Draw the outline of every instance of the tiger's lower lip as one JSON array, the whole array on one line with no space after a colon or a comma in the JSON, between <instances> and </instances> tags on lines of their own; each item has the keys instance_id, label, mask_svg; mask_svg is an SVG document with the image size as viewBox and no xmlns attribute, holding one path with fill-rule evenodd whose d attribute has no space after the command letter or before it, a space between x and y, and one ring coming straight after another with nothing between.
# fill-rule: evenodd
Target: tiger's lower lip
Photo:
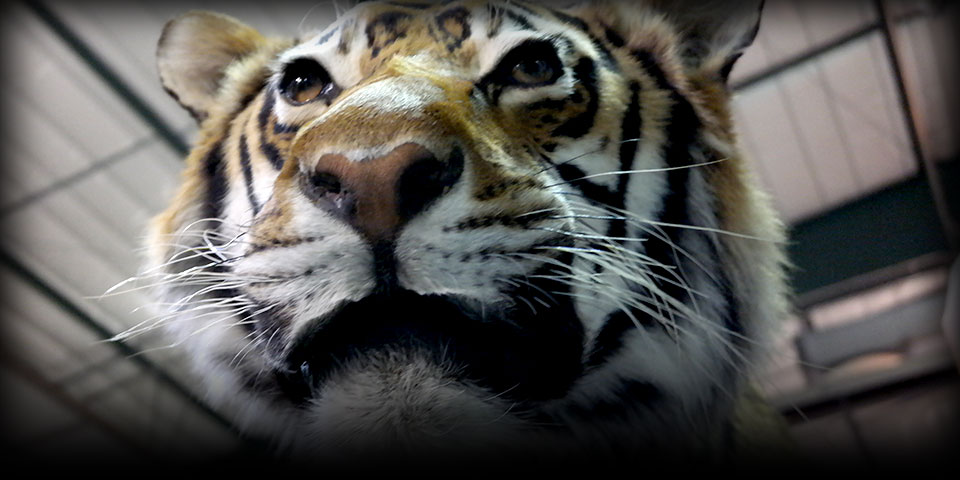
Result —
<instances>
[{"instance_id":1,"label":"tiger's lower lip","mask_svg":"<svg viewBox=\"0 0 960 480\"><path fill-rule=\"evenodd\" d=\"M511 307L495 314L483 316L467 308L454 298L432 295L426 297L405 289L389 295L374 295L345 306L300 339L287 357L286 382L302 383L293 396L299 403L308 400L322 387L327 379L353 361L362 361L365 355L377 350L394 349L419 352L438 365L448 365L461 374L463 380L518 401L540 401L562 396L581 372L582 332L572 310L559 305L550 311L529 312L522 308Z\"/></svg>"}]
</instances>

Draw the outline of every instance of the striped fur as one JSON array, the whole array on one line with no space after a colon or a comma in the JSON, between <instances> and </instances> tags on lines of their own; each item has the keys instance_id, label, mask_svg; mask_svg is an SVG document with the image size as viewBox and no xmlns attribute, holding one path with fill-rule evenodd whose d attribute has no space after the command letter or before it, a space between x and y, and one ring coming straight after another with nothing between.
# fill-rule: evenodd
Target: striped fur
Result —
<instances>
[{"instance_id":1,"label":"striped fur","mask_svg":"<svg viewBox=\"0 0 960 480\"><path fill-rule=\"evenodd\" d=\"M741 416L750 378L769 330L784 313L780 226L751 179L736 145L724 76L755 32L756 14L697 17L661 2L595 2L558 9L515 1L458 1L437 5L412 2L363 3L325 30L297 41L268 39L226 17L196 11L169 23L159 49L161 76L172 93L202 121L200 136L187 161L182 189L151 229L149 278L168 308L157 320L190 352L213 400L254 436L270 438L282 455L340 456L352 453L509 454L601 453L615 460L656 452L723 460L754 434ZM290 65L305 58L323 65L333 85L317 100L297 106L279 91ZM541 55L543 62L525 65L541 83L516 83L517 62ZM205 57L211 77L191 81ZM204 48L231 52L231 57L204 56Z\"/></svg>"}]
</instances>

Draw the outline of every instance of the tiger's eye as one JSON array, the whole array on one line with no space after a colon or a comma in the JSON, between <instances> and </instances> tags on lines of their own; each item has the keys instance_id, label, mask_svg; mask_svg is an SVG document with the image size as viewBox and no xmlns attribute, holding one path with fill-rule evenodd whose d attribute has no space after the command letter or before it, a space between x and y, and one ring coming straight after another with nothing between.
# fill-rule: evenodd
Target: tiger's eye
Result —
<instances>
[{"instance_id":1,"label":"tiger's eye","mask_svg":"<svg viewBox=\"0 0 960 480\"><path fill-rule=\"evenodd\" d=\"M559 56L556 46L548 39L529 39L515 46L502 56L496 67L480 80L479 84L488 84L501 85L507 87L534 88L554 83L564 75L564 65Z\"/></svg>"},{"instance_id":2,"label":"tiger's eye","mask_svg":"<svg viewBox=\"0 0 960 480\"><path fill-rule=\"evenodd\" d=\"M516 83L528 85L546 83L553 79L555 73L554 69L547 61L540 59L527 59L518 63L513 67L512 74L512 78Z\"/></svg>"},{"instance_id":3,"label":"tiger's eye","mask_svg":"<svg viewBox=\"0 0 960 480\"><path fill-rule=\"evenodd\" d=\"M287 65L284 69L284 73L279 85L279 89L283 97L290 103L294 105L301 105L330 94L334 90L334 85L327 71L317 62L311 59L298 59Z\"/></svg>"},{"instance_id":4,"label":"tiger's eye","mask_svg":"<svg viewBox=\"0 0 960 480\"><path fill-rule=\"evenodd\" d=\"M324 91L329 89L329 85L326 84L314 77L298 77L293 80L287 93L288 98L297 103L305 103L321 95Z\"/></svg>"}]
</instances>

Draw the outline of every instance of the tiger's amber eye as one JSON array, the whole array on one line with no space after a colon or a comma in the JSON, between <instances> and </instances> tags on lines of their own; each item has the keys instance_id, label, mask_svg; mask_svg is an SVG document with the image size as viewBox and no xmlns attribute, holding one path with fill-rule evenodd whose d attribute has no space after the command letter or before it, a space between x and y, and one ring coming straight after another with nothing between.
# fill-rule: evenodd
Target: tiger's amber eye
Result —
<instances>
[{"instance_id":1,"label":"tiger's amber eye","mask_svg":"<svg viewBox=\"0 0 960 480\"><path fill-rule=\"evenodd\" d=\"M333 82L325 69L317 62L311 59L298 59L284 67L284 74L279 85L279 89L283 97L290 103L294 105L301 105L322 97L330 93L334 88Z\"/></svg>"},{"instance_id":2,"label":"tiger's amber eye","mask_svg":"<svg viewBox=\"0 0 960 480\"><path fill-rule=\"evenodd\" d=\"M551 84L555 82L564 75L564 65L560 58L556 46L548 39L531 39L522 42L504 54L497 66L480 81L481 84L495 84L507 87L534 88Z\"/></svg>"},{"instance_id":3,"label":"tiger's amber eye","mask_svg":"<svg viewBox=\"0 0 960 480\"><path fill-rule=\"evenodd\" d=\"M321 95L330 86L313 77L298 77L294 79L286 93L289 98L296 103L305 103Z\"/></svg>"},{"instance_id":4,"label":"tiger's amber eye","mask_svg":"<svg viewBox=\"0 0 960 480\"><path fill-rule=\"evenodd\" d=\"M541 59L528 59L518 63L513 67L512 74L512 79L519 84L539 84L548 82L553 79L555 72L554 68L546 61Z\"/></svg>"}]
</instances>

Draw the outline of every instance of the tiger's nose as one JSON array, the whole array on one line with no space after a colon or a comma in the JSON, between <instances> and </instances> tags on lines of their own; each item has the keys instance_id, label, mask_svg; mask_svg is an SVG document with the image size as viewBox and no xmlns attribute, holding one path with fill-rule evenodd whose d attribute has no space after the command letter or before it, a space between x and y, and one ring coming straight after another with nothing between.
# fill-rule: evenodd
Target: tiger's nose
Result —
<instances>
[{"instance_id":1,"label":"tiger's nose","mask_svg":"<svg viewBox=\"0 0 960 480\"><path fill-rule=\"evenodd\" d=\"M350 224L373 243L393 239L397 231L411 218L424 209L456 184L462 174L464 161L462 150L456 147L443 159L439 159L430 150L416 143L404 143L382 156L356 161L339 154L326 153L320 156L312 173L303 177L303 190L319 207Z\"/></svg>"}]
</instances>

